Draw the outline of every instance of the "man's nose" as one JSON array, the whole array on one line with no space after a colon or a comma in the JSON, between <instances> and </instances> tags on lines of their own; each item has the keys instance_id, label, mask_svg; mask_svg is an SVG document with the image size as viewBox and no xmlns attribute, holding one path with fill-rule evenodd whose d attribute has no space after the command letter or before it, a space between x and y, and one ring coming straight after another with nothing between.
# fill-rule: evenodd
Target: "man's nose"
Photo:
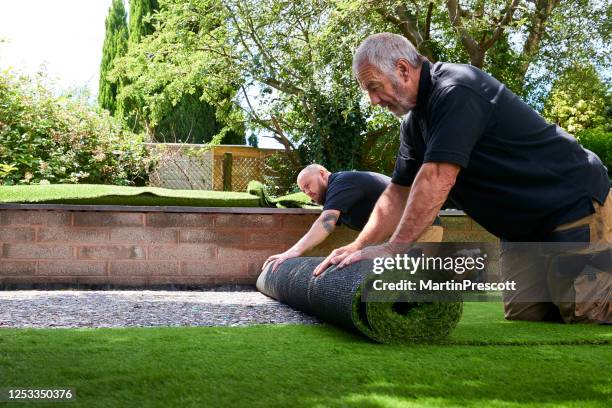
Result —
<instances>
[{"instance_id":1,"label":"man's nose","mask_svg":"<svg viewBox=\"0 0 612 408\"><path fill-rule=\"evenodd\" d=\"M375 93L371 92L368 92L371 103L372 106L376 106L380 104L381 100Z\"/></svg>"}]
</instances>

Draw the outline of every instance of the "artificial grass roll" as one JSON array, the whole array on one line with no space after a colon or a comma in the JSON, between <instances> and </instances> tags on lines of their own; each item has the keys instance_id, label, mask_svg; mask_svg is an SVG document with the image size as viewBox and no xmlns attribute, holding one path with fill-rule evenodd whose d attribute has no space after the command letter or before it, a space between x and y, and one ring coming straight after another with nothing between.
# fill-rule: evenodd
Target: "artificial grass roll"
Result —
<instances>
[{"instance_id":1,"label":"artificial grass roll","mask_svg":"<svg viewBox=\"0 0 612 408\"><path fill-rule=\"evenodd\" d=\"M321 207L313 203L311 199L307 195L302 192L299 192L277 197L270 197L265 191L264 185L260 182L254 180L249 182L247 189L247 193L259 197L260 202L260 206L265 207L290 208L321 208Z\"/></svg>"},{"instance_id":2,"label":"artificial grass roll","mask_svg":"<svg viewBox=\"0 0 612 408\"><path fill-rule=\"evenodd\" d=\"M364 262L356 263L338 270L334 265L317 278L312 275L313 271L324 258L303 257L286 260L273 273L269 267L259 275L257 286L259 291L292 307L349 330L357 331L375 341L382 343L398 343L431 342L445 338L452 332L461 318L463 305L458 294L451 301L447 298L443 301L433 302L411 301L409 293L385 293L384 301L364 301L363 294L372 279L378 279L381 275L374 275Z\"/></svg>"}]
</instances>

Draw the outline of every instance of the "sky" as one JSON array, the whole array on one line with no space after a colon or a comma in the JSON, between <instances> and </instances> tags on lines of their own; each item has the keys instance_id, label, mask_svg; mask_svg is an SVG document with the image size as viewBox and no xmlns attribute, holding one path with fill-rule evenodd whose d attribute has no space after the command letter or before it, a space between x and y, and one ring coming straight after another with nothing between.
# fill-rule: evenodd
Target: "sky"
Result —
<instances>
[{"instance_id":1,"label":"sky","mask_svg":"<svg viewBox=\"0 0 612 408\"><path fill-rule=\"evenodd\" d=\"M87 88L92 96L97 96L100 64L105 31L105 22L112 0L0 0L0 42L0 62L0 69L12 68L27 75L34 75L42 69L55 84L55 91L60 92L78 88ZM271 139L259 136L259 147L283 147Z\"/></svg>"},{"instance_id":2,"label":"sky","mask_svg":"<svg viewBox=\"0 0 612 408\"><path fill-rule=\"evenodd\" d=\"M49 77L57 81L57 87L61 90L66 89L87 87L93 96L97 94L99 69L105 32L105 19L112 0L0 0L0 36L5 42L0 44L0 68L5 69L11 67L21 72L32 75L44 68Z\"/></svg>"}]
</instances>

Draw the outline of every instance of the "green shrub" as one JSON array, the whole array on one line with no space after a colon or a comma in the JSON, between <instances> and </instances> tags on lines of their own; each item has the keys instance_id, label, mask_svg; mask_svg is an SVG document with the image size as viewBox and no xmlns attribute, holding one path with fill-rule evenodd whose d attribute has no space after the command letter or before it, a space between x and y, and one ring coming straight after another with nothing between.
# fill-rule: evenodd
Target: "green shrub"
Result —
<instances>
[{"instance_id":1,"label":"green shrub","mask_svg":"<svg viewBox=\"0 0 612 408\"><path fill-rule=\"evenodd\" d=\"M609 131L602 127L597 127L599 128L586 129L577 134L577 138L583 147L595 153L602 161L607 168L610 176L612 176L612 131Z\"/></svg>"},{"instance_id":2,"label":"green shrub","mask_svg":"<svg viewBox=\"0 0 612 408\"><path fill-rule=\"evenodd\" d=\"M266 194L276 197L300 191L296 181L297 176L304 166L300 165L297 160L291 160L290 153L276 153L265 158L264 171L264 186Z\"/></svg>"},{"instance_id":3,"label":"green shrub","mask_svg":"<svg viewBox=\"0 0 612 408\"><path fill-rule=\"evenodd\" d=\"M152 170L154 162L143 145L143 137L124 130L120 123L102 111L95 111L84 103L67 97L56 97L44 86L42 77L31 79L5 71L0 73L0 185L26 184L91 183L123 185L145 185L148 180L148 171Z\"/></svg>"}]
</instances>

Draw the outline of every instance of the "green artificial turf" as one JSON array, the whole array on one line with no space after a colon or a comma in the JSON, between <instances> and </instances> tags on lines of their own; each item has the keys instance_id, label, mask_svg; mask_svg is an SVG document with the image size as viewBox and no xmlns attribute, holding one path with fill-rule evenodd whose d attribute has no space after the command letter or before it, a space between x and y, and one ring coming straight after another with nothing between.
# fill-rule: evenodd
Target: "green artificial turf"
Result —
<instances>
[{"instance_id":1,"label":"green artificial turf","mask_svg":"<svg viewBox=\"0 0 612 408\"><path fill-rule=\"evenodd\" d=\"M152 187L140 187L87 184L26 185L14 186L0 186L0 203L72 204L79 205L117 205L140 206L183 206L206 207L273 207L286 208L290 207L311 208L321 208L312 204L310 198L301 192L279 197L270 197L264 194L263 187L260 182L251 182L246 192L229 192L194 190L181 190Z\"/></svg>"},{"instance_id":2,"label":"green artificial turf","mask_svg":"<svg viewBox=\"0 0 612 408\"><path fill-rule=\"evenodd\" d=\"M313 203L309 196L302 192L294 193L278 197L272 197L267 194L262 183L254 180L249 182L247 189L247 193L260 197L260 206L265 207L292 208L320 208L322 207Z\"/></svg>"},{"instance_id":3,"label":"green artificial turf","mask_svg":"<svg viewBox=\"0 0 612 408\"><path fill-rule=\"evenodd\" d=\"M76 389L77 401L61 406L82 407L149 406L156 407L446 407L608 407L612 396L612 328L604 326L575 326L518 322L503 323L500 304L466 303L463 319L452 338L457 344L413 345L381 345L328 325L269 325L233 328L176 328L0 330L0 387L68 387ZM485 339L498 345L474 345Z\"/></svg>"},{"instance_id":4,"label":"green artificial turf","mask_svg":"<svg viewBox=\"0 0 612 408\"><path fill-rule=\"evenodd\" d=\"M238 207L259 207L259 199L251 194L239 192L228 192L193 190L179 190L151 187L135 187L104 185L80 184L58 184L49 185L0 186L0 203L47 203L80 204L129 205L176 206Z\"/></svg>"}]
</instances>

